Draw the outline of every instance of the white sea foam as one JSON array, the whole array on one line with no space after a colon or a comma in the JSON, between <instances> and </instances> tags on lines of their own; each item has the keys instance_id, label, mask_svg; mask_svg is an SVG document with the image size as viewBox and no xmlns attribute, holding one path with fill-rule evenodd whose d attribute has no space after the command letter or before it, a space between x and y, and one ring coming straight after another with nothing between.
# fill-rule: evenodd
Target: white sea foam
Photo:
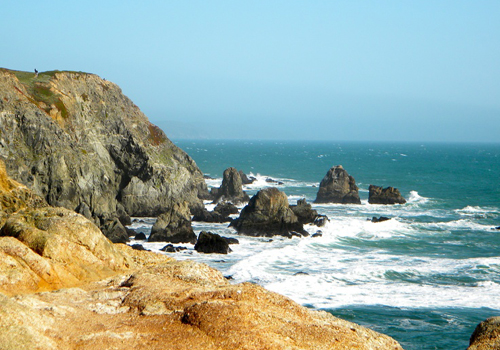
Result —
<instances>
[{"instance_id":1,"label":"white sea foam","mask_svg":"<svg viewBox=\"0 0 500 350\"><path fill-rule=\"evenodd\" d=\"M410 193L407 203L412 204L423 204L428 202L429 200L430 199L419 195L417 191L410 191Z\"/></svg>"},{"instance_id":2,"label":"white sea foam","mask_svg":"<svg viewBox=\"0 0 500 350\"><path fill-rule=\"evenodd\" d=\"M459 215L467 217L482 218L497 217L500 213L500 212L497 208L493 208L476 206L466 206L465 208L453 210Z\"/></svg>"},{"instance_id":3,"label":"white sea foam","mask_svg":"<svg viewBox=\"0 0 500 350\"><path fill-rule=\"evenodd\" d=\"M476 222L470 219L459 219L461 220L456 220L445 222L441 222L422 224L420 225L426 227L430 229L435 228L441 230L465 230L488 231L492 230L490 225L484 225Z\"/></svg>"}]
</instances>

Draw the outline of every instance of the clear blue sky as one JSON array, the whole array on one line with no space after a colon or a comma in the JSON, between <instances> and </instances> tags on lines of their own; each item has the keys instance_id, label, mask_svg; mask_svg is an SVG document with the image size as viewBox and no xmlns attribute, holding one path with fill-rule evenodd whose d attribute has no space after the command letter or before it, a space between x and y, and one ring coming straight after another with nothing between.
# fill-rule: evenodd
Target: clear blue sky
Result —
<instances>
[{"instance_id":1,"label":"clear blue sky","mask_svg":"<svg viewBox=\"0 0 500 350\"><path fill-rule=\"evenodd\" d=\"M30 1L16 0L2 3L0 67L22 70L74 70L90 72L117 83L154 123L175 137L183 126L186 135L203 135L207 137L408 141L500 141L500 0L408 1L229 1Z\"/></svg>"}]
</instances>

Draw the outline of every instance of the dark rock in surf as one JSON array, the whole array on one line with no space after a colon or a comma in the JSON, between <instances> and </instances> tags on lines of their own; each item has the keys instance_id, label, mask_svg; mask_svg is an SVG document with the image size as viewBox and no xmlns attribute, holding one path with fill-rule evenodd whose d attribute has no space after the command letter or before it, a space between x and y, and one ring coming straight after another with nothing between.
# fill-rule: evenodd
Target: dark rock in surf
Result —
<instances>
[{"instance_id":1,"label":"dark rock in surf","mask_svg":"<svg viewBox=\"0 0 500 350\"><path fill-rule=\"evenodd\" d=\"M368 202L371 204L383 204L387 205L398 204L403 204L407 202L401 195L397 188L390 187L384 188L370 184L369 189L369 197Z\"/></svg>"},{"instance_id":2,"label":"dark rock in surf","mask_svg":"<svg viewBox=\"0 0 500 350\"><path fill-rule=\"evenodd\" d=\"M298 200L296 205L290 205L290 207L293 212L297 217L300 223L303 224L308 224L314 222L315 219L318 215L317 211L313 209L312 208L311 204L307 203L306 199L304 198Z\"/></svg>"},{"instance_id":3,"label":"dark rock in surf","mask_svg":"<svg viewBox=\"0 0 500 350\"><path fill-rule=\"evenodd\" d=\"M252 197L247 205L242 210L239 217L231 222L230 226L234 227L238 233L253 236L268 236L279 235L291 237L291 232L295 231L303 235L307 234L297 217L290 208L286 194L273 187L261 190Z\"/></svg>"},{"instance_id":4,"label":"dark rock in surf","mask_svg":"<svg viewBox=\"0 0 500 350\"><path fill-rule=\"evenodd\" d=\"M117 218L113 220L107 221L101 228L101 230L106 237L113 243L125 243L129 242L129 236L125 228Z\"/></svg>"},{"instance_id":5,"label":"dark rock in surf","mask_svg":"<svg viewBox=\"0 0 500 350\"><path fill-rule=\"evenodd\" d=\"M391 218L382 216L378 217L380 218L374 217L372 217L371 222L373 223L377 223L386 221L391 220Z\"/></svg>"},{"instance_id":6,"label":"dark rock in surf","mask_svg":"<svg viewBox=\"0 0 500 350\"><path fill-rule=\"evenodd\" d=\"M500 317L492 317L480 323L475 329L470 339L469 348L468 346L467 350L481 350L500 349Z\"/></svg>"},{"instance_id":7,"label":"dark rock in surf","mask_svg":"<svg viewBox=\"0 0 500 350\"><path fill-rule=\"evenodd\" d=\"M137 233L134 238L136 240L146 240L147 238L145 234L141 232L139 233Z\"/></svg>"},{"instance_id":8,"label":"dark rock in surf","mask_svg":"<svg viewBox=\"0 0 500 350\"><path fill-rule=\"evenodd\" d=\"M500 226L496 227L493 229L497 230L500 230Z\"/></svg>"},{"instance_id":9,"label":"dark rock in surf","mask_svg":"<svg viewBox=\"0 0 500 350\"><path fill-rule=\"evenodd\" d=\"M266 178L266 183L271 183L277 185L283 185L284 183L280 181L278 181L274 179L270 178Z\"/></svg>"},{"instance_id":10,"label":"dark rock in surf","mask_svg":"<svg viewBox=\"0 0 500 350\"><path fill-rule=\"evenodd\" d=\"M152 228L151 234L148 240L150 242L159 242L157 241L176 243L189 243L196 244L196 236L191 225L191 214L187 202L181 203L176 203L166 212L160 215Z\"/></svg>"},{"instance_id":11,"label":"dark rock in surf","mask_svg":"<svg viewBox=\"0 0 500 350\"><path fill-rule=\"evenodd\" d=\"M210 232L202 231L199 235L197 242L194 248L196 251L204 253L210 253L227 254L232 251L229 247L228 241L223 237L219 235Z\"/></svg>"},{"instance_id":12,"label":"dark rock in surf","mask_svg":"<svg viewBox=\"0 0 500 350\"><path fill-rule=\"evenodd\" d=\"M129 237L134 237L136 235L136 231L134 231L134 230L127 227L125 227L126 232Z\"/></svg>"},{"instance_id":13,"label":"dark rock in surf","mask_svg":"<svg viewBox=\"0 0 500 350\"><path fill-rule=\"evenodd\" d=\"M239 244L239 240L235 238L226 237L222 237L228 242L229 245L234 244Z\"/></svg>"},{"instance_id":14,"label":"dark rock in surf","mask_svg":"<svg viewBox=\"0 0 500 350\"><path fill-rule=\"evenodd\" d=\"M315 233L311 236L313 238L322 237L323 235L321 231L319 231Z\"/></svg>"},{"instance_id":15,"label":"dark rock in surf","mask_svg":"<svg viewBox=\"0 0 500 350\"><path fill-rule=\"evenodd\" d=\"M193 211L192 211L194 215L193 216L192 220L202 222L217 223L230 222L232 219L228 217L225 217L218 212L214 211L209 211L205 208L201 208Z\"/></svg>"},{"instance_id":16,"label":"dark rock in surf","mask_svg":"<svg viewBox=\"0 0 500 350\"><path fill-rule=\"evenodd\" d=\"M222 201L229 201L236 204L246 202L249 200L249 196L242 190L242 185L241 176L235 168L231 167L224 171L222 185L218 188L212 188L211 193L214 203L218 203Z\"/></svg>"},{"instance_id":17,"label":"dark rock in surf","mask_svg":"<svg viewBox=\"0 0 500 350\"><path fill-rule=\"evenodd\" d=\"M252 184L256 179L255 177L251 176L250 177L245 174L242 170L238 170L240 171L238 172L241 178L242 184L245 185Z\"/></svg>"},{"instance_id":18,"label":"dark rock in surf","mask_svg":"<svg viewBox=\"0 0 500 350\"><path fill-rule=\"evenodd\" d=\"M175 253L183 250L187 250L187 248L182 246L180 246L176 247L171 244L168 244L160 249L160 251L162 251L170 253Z\"/></svg>"},{"instance_id":19,"label":"dark rock in surf","mask_svg":"<svg viewBox=\"0 0 500 350\"><path fill-rule=\"evenodd\" d=\"M238 214L239 210L235 205L230 202L221 202L214 208L214 212L218 212L220 214L224 217L229 217L229 215L234 214Z\"/></svg>"},{"instance_id":20,"label":"dark rock in surf","mask_svg":"<svg viewBox=\"0 0 500 350\"><path fill-rule=\"evenodd\" d=\"M330 221L328 217L328 216L319 214L321 215L317 215L313 222L313 224L319 227L322 227L326 225L326 223Z\"/></svg>"},{"instance_id":21,"label":"dark rock in surf","mask_svg":"<svg viewBox=\"0 0 500 350\"><path fill-rule=\"evenodd\" d=\"M358 192L358 188L355 183L355 179L346 172L341 165L330 168L320 184L315 203L330 203L353 204L361 204Z\"/></svg>"},{"instance_id":22,"label":"dark rock in surf","mask_svg":"<svg viewBox=\"0 0 500 350\"><path fill-rule=\"evenodd\" d=\"M144 246L140 244L134 244L130 246L135 250L145 251L149 251L148 249L144 248Z\"/></svg>"}]
</instances>

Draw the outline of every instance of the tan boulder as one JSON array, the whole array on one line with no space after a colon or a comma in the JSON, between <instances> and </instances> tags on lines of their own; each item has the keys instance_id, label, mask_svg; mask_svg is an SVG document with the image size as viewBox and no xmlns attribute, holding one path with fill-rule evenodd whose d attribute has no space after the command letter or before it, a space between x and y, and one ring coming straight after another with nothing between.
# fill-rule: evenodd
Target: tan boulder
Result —
<instances>
[{"instance_id":1,"label":"tan boulder","mask_svg":"<svg viewBox=\"0 0 500 350\"><path fill-rule=\"evenodd\" d=\"M85 281L100 279L130 267L131 262L126 256L116 249L94 224L81 215L63 208L44 207L36 209L24 209L9 216L0 232L0 246L1 254L11 257L0 264L3 268L0 272L15 279L18 283L7 280L0 284L0 291L11 294L48 289L55 289L75 285ZM6 261L12 262L6 266Z\"/></svg>"},{"instance_id":2,"label":"tan boulder","mask_svg":"<svg viewBox=\"0 0 500 350\"><path fill-rule=\"evenodd\" d=\"M500 316L489 318L478 325L474 331L470 339L470 345L466 350L489 350L500 349Z\"/></svg>"}]
</instances>

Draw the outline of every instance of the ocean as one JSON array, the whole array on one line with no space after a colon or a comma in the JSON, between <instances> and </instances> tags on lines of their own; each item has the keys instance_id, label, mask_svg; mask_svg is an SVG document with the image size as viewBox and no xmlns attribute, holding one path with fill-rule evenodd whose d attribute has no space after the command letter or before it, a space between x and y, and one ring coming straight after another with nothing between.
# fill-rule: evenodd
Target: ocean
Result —
<instances>
[{"instance_id":1,"label":"ocean","mask_svg":"<svg viewBox=\"0 0 500 350\"><path fill-rule=\"evenodd\" d=\"M227 255L199 254L187 243L188 250L171 254L178 259L190 259L206 263L218 269L235 282L251 281L286 296L307 307L323 310L393 337L407 350L434 349L466 349L471 335L477 324L488 317L500 315L500 230L495 229L500 223L500 144L381 143L272 141L203 141L182 140L174 142L192 157L202 171L213 179L206 181L209 186L220 186L223 171L231 166L257 177L256 183L243 187L251 196L260 189L272 185L265 180L270 178L284 183L275 186L286 193L291 204L304 197L311 204L315 199L319 183L333 165L342 165L357 181L362 205L313 204L313 208L331 218L325 227L305 226L308 233L323 232L321 237L291 238L275 237L271 239L240 236L225 224L193 223L195 233L205 230L240 239L240 244L230 246L234 251ZM370 184L396 187L407 200L407 204L390 206L368 204L368 188ZM155 218L132 224L132 228L148 234ZM156 251L166 244L134 242ZM390 221L374 223L368 219L386 215Z\"/></svg>"}]
</instances>

